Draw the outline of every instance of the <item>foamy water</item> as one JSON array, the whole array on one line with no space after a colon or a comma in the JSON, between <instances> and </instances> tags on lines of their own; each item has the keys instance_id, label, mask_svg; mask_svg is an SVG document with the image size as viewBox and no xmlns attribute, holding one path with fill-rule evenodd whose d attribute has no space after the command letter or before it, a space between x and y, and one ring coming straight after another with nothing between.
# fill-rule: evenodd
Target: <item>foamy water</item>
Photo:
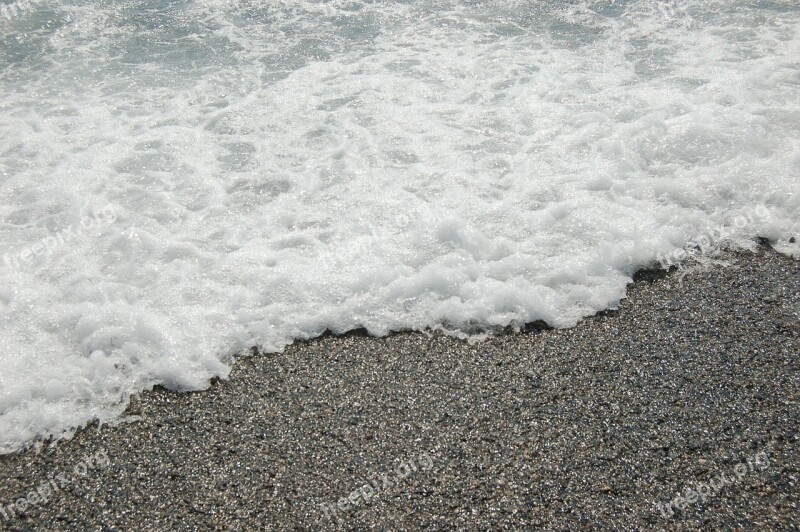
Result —
<instances>
[{"instance_id":1,"label":"foamy water","mask_svg":"<svg viewBox=\"0 0 800 532\"><path fill-rule=\"evenodd\" d=\"M234 356L252 346L277 352L293 341L362 327L379 336L398 329L440 329L464 335L540 320L561 328L618 303L633 273L702 238L748 246L757 235L771 239L782 253L800 255L800 197L800 9L794 1L697 1L451 2L273 2L206 0L185 2L25 1L29 7L0 20L0 321L0 452L10 452L43 437L64 435L93 419L115 420L132 394L157 384L180 390L203 389L214 376L227 377Z\"/></svg>"}]
</instances>

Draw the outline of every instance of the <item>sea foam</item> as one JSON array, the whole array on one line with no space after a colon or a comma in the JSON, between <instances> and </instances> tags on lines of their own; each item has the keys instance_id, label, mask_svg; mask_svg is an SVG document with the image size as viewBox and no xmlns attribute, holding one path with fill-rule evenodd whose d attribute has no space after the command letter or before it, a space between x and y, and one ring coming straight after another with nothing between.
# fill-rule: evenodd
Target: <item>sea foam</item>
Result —
<instances>
[{"instance_id":1,"label":"sea foam","mask_svg":"<svg viewBox=\"0 0 800 532\"><path fill-rule=\"evenodd\" d=\"M273 2L205 0L195 2L101 3L77 0L49 2L0 21L0 269L0 452L9 452L48 436L62 437L91 420L117 420L131 395L158 384L181 390L204 389L213 377L227 377L234 357L254 346L277 352L295 340L362 327L378 336L400 329L441 330L464 337L539 320L561 328L618 303L637 268L650 267L718 227L734 228L720 243L748 247L760 235L784 253L800 257L800 186L800 10L794 2L701 1L449 2Z\"/></svg>"}]
</instances>

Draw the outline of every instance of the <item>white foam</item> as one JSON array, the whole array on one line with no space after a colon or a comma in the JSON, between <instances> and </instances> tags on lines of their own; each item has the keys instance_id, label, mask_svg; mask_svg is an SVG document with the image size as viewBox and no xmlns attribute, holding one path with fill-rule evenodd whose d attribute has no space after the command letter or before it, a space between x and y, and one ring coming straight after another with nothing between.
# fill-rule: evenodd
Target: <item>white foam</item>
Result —
<instances>
[{"instance_id":1,"label":"white foam","mask_svg":"<svg viewBox=\"0 0 800 532\"><path fill-rule=\"evenodd\" d=\"M746 246L756 235L773 239L778 250L797 257L800 215L799 9L789 2L582 2L563 7L509 1L468 7L456 2L401 3L339 2L235 3L207 0L187 6L137 11L123 7L60 3L0 24L0 253L9 253L0 293L0 452L9 452L47 435L62 436L93 419L114 420L131 395L156 384L184 390L203 389L214 376L227 377L233 356L255 345L277 352L296 339L365 326L374 335L396 330L437 328L462 335L538 320L563 328L619 302L633 273L718 227L735 228L728 240ZM64 237L44 252L32 246Z\"/></svg>"}]
</instances>

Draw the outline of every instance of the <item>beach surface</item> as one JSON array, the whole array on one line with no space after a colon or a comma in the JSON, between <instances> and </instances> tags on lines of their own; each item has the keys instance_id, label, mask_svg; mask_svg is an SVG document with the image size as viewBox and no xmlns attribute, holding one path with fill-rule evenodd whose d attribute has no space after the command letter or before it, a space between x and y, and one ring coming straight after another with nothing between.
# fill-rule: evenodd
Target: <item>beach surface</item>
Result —
<instances>
[{"instance_id":1,"label":"beach surface","mask_svg":"<svg viewBox=\"0 0 800 532\"><path fill-rule=\"evenodd\" d=\"M689 274L641 272L619 308L582 321L575 328L501 333L477 344L436 334L401 333L378 339L355 334L296 343L282 353L239 359L228 381L215 383L208 391L182 394L158 389L135 398L127 412L128 422L113 426L92 426L55 445L0 457L0 527L12 530L156 529L373 529L377 530L570 528L659 529L732 528L778 529L799 527L800 339L800 263L763 247L756 252L729 253L721 257L729 263Z\"/></svg>"}]
</instances>

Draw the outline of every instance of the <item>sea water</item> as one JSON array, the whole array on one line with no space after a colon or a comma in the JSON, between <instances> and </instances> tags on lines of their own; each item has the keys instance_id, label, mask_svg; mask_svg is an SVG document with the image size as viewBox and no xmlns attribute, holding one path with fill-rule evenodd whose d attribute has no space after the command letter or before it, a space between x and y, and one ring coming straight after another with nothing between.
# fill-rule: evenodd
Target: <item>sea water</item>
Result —
<instances>
[{"instance_id":1,"label":"sea water","mask_svg":"<svg viewBox=\"0 0 800 532\"><path fill-rule=\"evenodd\" d=\"M680 257L720 245L752 246L756 237L769 238L780 252L800 256L800 164L800 6L793 0L694 0L452 1L440 0L232 1L0 0L0 27L0 453L52 436L61 437L94 419L118 419L131 395L159 384L176 390L203 390L214 376L226 378L235 356L254 346L274 353L296 340L363 327L376 336L403 329L436 330L467 337L540 319L559 328L619 303L636 269L672 264Z\"/></svg>"}]
</instances>

